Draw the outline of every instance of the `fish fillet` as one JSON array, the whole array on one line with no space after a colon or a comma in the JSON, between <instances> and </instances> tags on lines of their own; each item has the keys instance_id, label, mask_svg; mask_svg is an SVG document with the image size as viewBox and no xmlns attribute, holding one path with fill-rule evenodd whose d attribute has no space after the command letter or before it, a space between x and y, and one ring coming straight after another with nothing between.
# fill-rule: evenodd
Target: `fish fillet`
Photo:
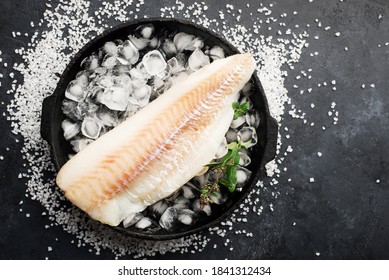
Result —
<instances>
[{"instance_id":1,"label":"fish fillet","mask_svg":"<svg viewBox=\"0 0 389 280\"><path fill-rule=\"evenodd\" d=\"M57 185L62 189L69 200L96 220L109 225L116 226L131 213L143 211L146 207L171 194L192 178L207 164L213 159L233 118L232 102L236 100L238 92L250 78L255 68L255 62L250 53L234 55L224 59L217 60L190 75L183 81L176 84L159 97L138 112L82 150L69 160L60 170L56 179Z\"/></svg>"}]
</instances>

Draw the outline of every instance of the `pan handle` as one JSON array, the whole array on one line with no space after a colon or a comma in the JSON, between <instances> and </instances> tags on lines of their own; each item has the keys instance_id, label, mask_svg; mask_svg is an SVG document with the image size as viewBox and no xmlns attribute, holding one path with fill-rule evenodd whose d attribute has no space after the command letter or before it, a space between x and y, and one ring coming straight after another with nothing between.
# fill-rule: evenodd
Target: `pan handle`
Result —
<instances>
[{"instance_id":1,"label":"pan handle","mask_svg":"<svg viewBox=\"0 0 389 280\"><path fill-rule=\"evenodd\" d=\"M278 124L276 120L272 117L268 115L267 132L267 140L264 153L263 160L263 166L267 163L274 159L276 154L277 149L278 131Z\"/></svg>"},{"instance_id":2,"label":"pan handle","mask_svg":"<svg viewBox=\"0 0 389 280\"><path fill-rule=\"evenodd\" d=\"M51 121L51 117L50 113L54 110L53 109L55 102L55 94L52 94L44 99L43 102L42 107L41 124L40 131L42 138L48 142L51 146L51 131L50 127Z\"/></svg>"}]
</instances>

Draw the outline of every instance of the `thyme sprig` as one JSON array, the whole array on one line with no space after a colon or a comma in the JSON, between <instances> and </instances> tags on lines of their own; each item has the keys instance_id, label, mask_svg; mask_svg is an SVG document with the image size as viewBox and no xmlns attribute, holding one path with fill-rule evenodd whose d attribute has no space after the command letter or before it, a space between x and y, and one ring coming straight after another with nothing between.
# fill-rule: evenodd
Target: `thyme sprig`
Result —
<instances>
[{"instance_id":1,"label":"thyme sprig","mask_svg":"<svg viewBox=\"0 0 389 280\"><path fill-rule=\"evenodd\" d=\"M232 142L227 145L228 151L226 155L219 161L211 162L205 166L209 167L214 179L206 183L201 187L200 192L200 206L202 207L208 204L213 202L212 197L215 197L220 190L221 187L226 187L230 192L234 192L236 188L237 180L237 168L239 164L240 159L239 150L245 148L244 143L239 142ZM249 108L249 102L238 103L233 101L232 106L234 113L233 120L237 119L238 117L246 114Z\"/></svg>"},{"instance_id":2,"label":"thyme sprig","mask_svg":"<svg viewBox=\"0 0 389 280\"><path fill-rule=\"evenodd\" d=\"M200 204L203 206L208 204L212 202L212 196L216 196L218 191L219 193L221 187L226 187L230 192L234 192L236 188L237 180L237 168L239 164L240 159L239 150L245 146L239 141L237 142L233 142L227 145L228 149L227 154L219 161L211 162L205 166L209 167L214 179L212 182L208 182L201 188L200 193Z\"/></svg>"}]
</instances>

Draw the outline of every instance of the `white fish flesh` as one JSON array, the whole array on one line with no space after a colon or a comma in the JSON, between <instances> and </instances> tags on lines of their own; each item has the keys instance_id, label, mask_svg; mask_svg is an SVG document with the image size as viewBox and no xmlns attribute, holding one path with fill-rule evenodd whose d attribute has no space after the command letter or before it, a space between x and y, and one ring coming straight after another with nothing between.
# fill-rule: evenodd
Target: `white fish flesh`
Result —
<instances>
[{"instance_id":1,"label":"white fish flesh","mask_svg":"<svg viewBox=\"0 0 389 280\"><path fill-rule=\"evenodd\" d=\"M116 226L132 213L141 212L148 206L171 194L200 172L215 156L233 117L232 103L236 100L238 93L250 78L255 68L255 61L250 53L233 55L224 59L217 60L195 72L182 81L177 83L158 98L116 127L93 142L70 159L60 170L56 179L57 185L62 189L69 200L96 220L109 225Z\"/></svg>"}]
</instances>

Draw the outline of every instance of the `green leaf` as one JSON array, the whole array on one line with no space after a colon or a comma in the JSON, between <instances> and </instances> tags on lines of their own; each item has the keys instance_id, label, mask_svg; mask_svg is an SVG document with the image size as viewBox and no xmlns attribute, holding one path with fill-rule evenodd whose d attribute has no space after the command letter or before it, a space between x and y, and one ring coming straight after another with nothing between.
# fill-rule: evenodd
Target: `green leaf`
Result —
<instances>
[{"instance_id":1,"label":"green leaf","mask_svg":"<svg viewBox=\"0 0 389 280\"><path fill-rule=\"evenodd\" d=\"M237 181L237 167L235 166L228 166L226 170L226 178L229 183L228 188L230 192L233 192L235 189Z\"/></svg>"},{"instance_id":2,"label":"green leaf","mask_svg":"<svg viewBox=\"0 0 389 280\"><path fill-rule=\"evenodd\" d=\"M244 114L247 113L249 106L249 102L245 102L241 104L240 105L240 109Z\"/></svg>"},{"instance_id":3,"label":"green leaf","mask_svg":"<svg viewBox=\"0 0 389 280\"><path fill-rule=\"evenodd\" d=\"M208 167L211 167L218 166L222 164L222 162L212 162L210 163L204 166Z\"/></svg>"},{"instance_id":4,"label":"green leaf","mask_svg":"<svg viewBox=\"0 0 389 280\"><path fill-rule=\"evenodd\" d=\"M206 189L200 189L200 193L205 194L207 194L208 190Z\"/></svg>"},{"instance_id":5,"label":"green leaf","mask_svg":"<svg viewBox=\"0 0 389 280\"><path fill-rule=\"evenodd\" d=\"M224 179L219 180L219 184L220 184L228 188L230 187L230 182L226 179L222 178Z\"/></svg>"},{"instance_id":6,"label":"green leaf","mask_svg":"<svg viewBox=\"0 0 389 280\"><path fill-rule=\"evenodd\" d=\"M241 104L237 103L239 102L235 102L232 105L233 110L234 108L234 120L235 120L240 116L242 116L246 114L248 110L249 106L249 102L245 102Z\"/></svg>"},{"instance_id":7,"label":"green leaf","mask_svg":"<svg viewBox=\"0 0 389 280\"><path fill-rule=\"evenodd\" d=\"M218 197L218 193L217 192L213 192L212 191L211 196L216 197Z\"/></svg>"},{"instance_id":8,"label":"green leaf","mask_svg":"<svg viewBox=\"0 0 389 280\"><path fill-rule=\"evenodd\" d=\"M240 157L239 152L237 151L234 156L234 165L239 165Z\"/></svg>"},{"instance_id":9,"label":"green leaf","mask_svg":"<svg viewBox=\"0 0 389 280\"><path fill-rule=\"evenodd\" d=\"M233 155L232 154L232 150L229 150L225 156L223 157L222 162L222 166L227 166L230 160L231 160Z\"/></svg>"}]
</instances>

